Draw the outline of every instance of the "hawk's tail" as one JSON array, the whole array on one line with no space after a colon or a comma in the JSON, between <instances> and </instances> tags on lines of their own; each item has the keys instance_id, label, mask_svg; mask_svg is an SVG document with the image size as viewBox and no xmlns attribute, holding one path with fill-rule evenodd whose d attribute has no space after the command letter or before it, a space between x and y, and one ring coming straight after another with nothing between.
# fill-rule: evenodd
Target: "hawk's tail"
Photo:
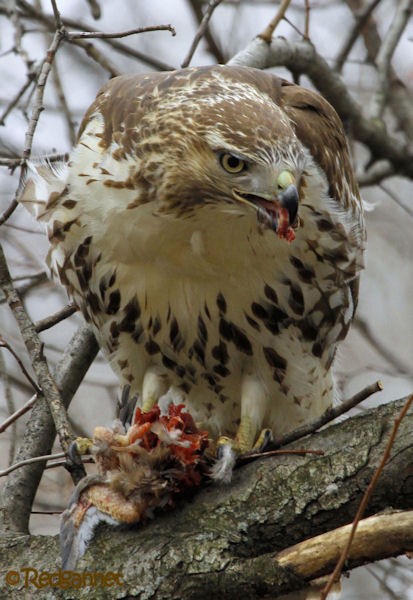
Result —
<instances>
[{"instance_id":1,"label":"hawk's tail","mask_svg":"<svg viewBox=\"0 0 413 600\"><path fill-rule=\"evenodd\" d=\"M63 160L51 163L49 160L40 159L27 162L27 169L21 183L18 200L37 220L47 220L47 214L48 210L63 191L66 185L68 171L67 162Z\"/></svg>"}]
</instances>

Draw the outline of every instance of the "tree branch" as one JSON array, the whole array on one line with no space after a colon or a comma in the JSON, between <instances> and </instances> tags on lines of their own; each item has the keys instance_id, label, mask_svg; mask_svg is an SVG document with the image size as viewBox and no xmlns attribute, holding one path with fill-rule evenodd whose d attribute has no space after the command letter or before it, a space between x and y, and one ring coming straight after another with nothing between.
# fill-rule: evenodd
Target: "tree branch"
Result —
<instances>
[{"instance_id":1,"label":"tree branch","mask_svg":"<svg viewBox=\"0 0 413 600\"><path fill-rule=\"evenodd\" d=\"M380 514L362 520L359 524L349 553L347 557L346 568L350 569L392 556L398 555L413 550L413 511L397 511L388 513ZM280 552L274 558L280 566L291 569L298 576L308 580L328 574L334 566L344 548L350 533L352 525L346 525L312 538Z\"/></svg>"},{"instance_id":2,"label":"tree branch","mask_svg":"<svg viewBox=\"0 0 413 600\"><path fill-rule=\"evenodd\" d=\"M410 16L412 12L412 5L411 0L400 0L394 18L377 54L376 62L378 71L378 84L372 98L370 113L371 119L381 119L383 114L387 99L389 86L391 60L397 45L404 30L407 25Z\"/></svg>"},{"instance_id":3,"label":"tree branch","mask_svg":"<svg viewBox=\"0 0 413 600\"><path fill-rule=\"evenodd\" d=\"M44 468L44 464L38 464L23 467L9 475L0 495L0 531L5 532L21 532L27 534L31 508ZM98 351L98 346L95 338L88 326L84 326L76 332L56 368L54 374L54 378L60 392L66 410ZM15 461L27 460L31 458L50 454L56 433L55 426L45 399L41 396L37 400L33 408L31 416L26 426L22 441Z\"/></svg>"},{"instance_id":4,"label":"tree branch","mask_svg":"<svg viewBox=\"0 0 413 600\"><path fill-rule=\"evenodd\" d=\"M200 41L205 34L210 20L214 11L218 7L222 0L210 0L206 11L201 21L198 29L196 33L187 55L181 64L181 68L185 68L189 65L197 47Z\"/></svg>"},{"instance_id":5,"label":"tree branch","mask_svg":"<svg viewBox=\"0 0 413 600\"><path fill-rule=\"evenodd\" d=\"M46 399L58 433L61 446L64 452L68 455L69 447L74 437L67 416L58 388L49 371L46 359L43 353L43 347L35 328L26 311L13 285L2 248L0 247L0 284L10 308L16 320L31 360L32 366L43 394ZM83 469L74 467L74 480L79 480L85 474Z\"/></svg>"},{"instance_id":6,"label":"tree branch","mask_svg":"<svg viewBox=\"0 0 413 600\"><path fill-rule=\"evenodd\" d=\"M255 462L235 471L232 483L226 486L210 485L199 491L192 500L182 499L174 509L164 514L158 514L154 521L126 530L102 527L78 567L80 571L121 572L123 585L103 589L106 598L156 598L160 600L209 600L216 597L225 600L237 600L241 597L256 600L301 588L318 575L331 569L336 554L326 551L320 567L320 561L307 561L305 573L292 571L294 551L293 545L351 522L366 486L382 457L393 421L405 403L404 399L384 405L330 427L311 437L311 446L324 452L323 456L278 456ZM411 409L402 422L389 459L374 491L368 510L370 515L389 507L404 510L413 508L413 479L411 475L413 413ZM61 567L57 554L57 538L0 539L0 561L14 570L33 564L40 571L56 571ZM373 560L401 553L411 548L411 527L399 535L397 522L409 525L412 517L410 513L404 513L382 523L387 532L394 531L387 550L375 542L366 558ZM373 540L376 520L361 523ZM76 599L90 598L90 588L76 590ZM356 547L350 567L364 561ZM60 590L60 598L73 598L73 590ZM7 589L10 599L18 598L22 590Z\"/></svg>"}]
</instances>

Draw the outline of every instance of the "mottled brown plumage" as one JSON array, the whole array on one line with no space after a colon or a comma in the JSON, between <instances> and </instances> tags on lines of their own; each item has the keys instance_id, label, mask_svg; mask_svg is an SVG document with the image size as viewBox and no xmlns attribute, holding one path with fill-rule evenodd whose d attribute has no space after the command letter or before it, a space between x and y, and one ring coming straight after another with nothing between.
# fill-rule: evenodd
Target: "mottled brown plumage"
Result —
<instances>
[{"instance_id":1,"label":"mottled brown plumage","mask_svg":"<svg viewBox=\"0 0 413 600\"><path fill-rule=\"evenodd\" d=\"M102 346L120 379L138 393L147 410L170 388L188 406L191 413L214 436L230 436L237 451L249 449L264 426L279 434L323 412L333 402L334 390L331 368L338 342L346 336L357 302L358 275L363 265L365 234L362 208L341 123L333 108L320 95L258 70L238 67L204 67L166 73L118 77L103 87L81 124L78 142L65 173L56 175L61 187L54 184L43 219L49 221L50 265L96 331ZM35 190L40 191L38 172L33 179ZM27 185L25 199L33 194L33 186Z\"/></svg>"}]
</instances>

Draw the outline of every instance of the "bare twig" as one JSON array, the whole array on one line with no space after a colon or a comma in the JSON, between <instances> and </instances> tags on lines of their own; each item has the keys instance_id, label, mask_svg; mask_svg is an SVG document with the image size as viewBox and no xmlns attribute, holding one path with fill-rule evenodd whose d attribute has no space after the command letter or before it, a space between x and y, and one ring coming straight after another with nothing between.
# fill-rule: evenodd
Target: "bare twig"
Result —
<instances>
[{"instance_id":1,"label":"bare twig","mask_svg":"<svg viewBox=\"0 0 413 600\"><path fill-rule=\"evenodd\" d=\"M43 353L43 346L27 313L19 297L14 288L3 251L0 245L0 283L10 308L17 322L25 344L31 359L32 365L42 392L47 401L51 413L57 430L62 448L68 456L69 447L74 436L64 408L60 394L54 381L49 371L46 359ZM84 476L84 469L79 466L75 466L72 472L72 476L75 482L76 482Z\"/></svg>"},{"instance_id":2,"label":"bare twig","mask_svg":"<svg viewBox=\"0 0 413 600\"><path fill-rule=\"evenodd\" d=\"M31 508L44 468L44 463L38 463L18 470L9 475L1 491L2 507L0 514L0 524L10 531L27 533ZM54 377L62 395L64 406L68 407L72 398L90 365L98 351L97 341L88 326L83 326L76 332L55 369ZM19 461L38 456L43 456L51 453L53 443L56 433L53 419L44 398L39 397L35 404L30 418L27 423L16 459Z\"/></svg>"},{"instance_id":3,"label":"bare twig","mask_svg":"<svg viewBox=\"0 0 413 600\"><path fill-rule=\"evenodd\" d=\"M3 433L6 429L23 415L31 409L37 400L38 397L36 393L35 395L19 409L7 418L0 426L0 433Z\"/></svg>"},{"instance_id":4,"label":"bare twig","mask_svg":"<svg viewBox=\"0 0 413 600\"><path fill-rule=\"evenodd\" d=\"M0 216L0 226L4 224L10 217L16 209L18 206L18 202L16 198L13 199L13 200L7 208ZM19 162L21 162L20 160L19 158Z\"/></svg>"},{"instance_id":5,"label":"bare twig","mask_svg":"<svg viewBox=\"0 0 413 600\"><path fill-rule=\"evenodd\" d=\"M73 304L69 304L62 309L55 313L35 323L34 326L37 333L41 332L50 328L54 326L78 311L77 307Z\"/></svg>"},{"instance_id":6,"label":"bare twig","mask_svg":"<svg viewBox=\"0 0 413 600\"><path fill-rule=\"evenodd\" d=\"M56 59L53 63L52 68L53 78L55 86L57 96L59 100L62 111L65 117L68 132L71 145L74 145L76 140L76 133L75 126L71 114L64 90L59 71L57 65Z\"/></svg>"},{"instance_id":7,"label":"bare twig","mask_svg":"<svg viewBox=\"0 0 413 600\"><path fill-rule=\"evenodd\" d=\"M390 63L389 74L388 104L398 125L398 129L413 142L413 104L410 92L402 81L398 77ZM382 45L382 40L377 26L371 14L360 31L367 51L367 59L372 65L376 64L376 59ZM353 13L359 12L363 10L363 4L362 0L346 0L346 2Z\"/></svg>"},{"instance_id":8,"label":"bare twig","mask_svg":"<svg viewBox=\"0 0 413 600\"><path fill-rule=\"evenodd\" d=\"M262 33L260 33L258 37L269 44L271 43L274 32L276 28L283 18L292 0L282 0L279 8L274 18L270 22L267 26Z\"/></svg>"},{"instance_id":9,"label":"bare twig","mask_svg":"<svg viewBox=\"0 0 413 600\"><path fill-rule=\"evenodd\" d=\"M200 41L204 35L208 26L210 20L215 9L221 4L222 0L210 0L206 11L202 19L189 50L186 56L181 65L182 69L183 68L187 67L190 63L197 47Z\"/></svg>"},{"instance_id":10,"label":"bare twig","mask_svg":"<svg viewBox=\"0 0 413 600\"><path fill-rule=\"evenodd\" d=\"M176 32L173 26L169 24L170 25L159 25L136 28L130 30L111 33L107 33L99 31L70 32L66 31L65 38L70 40L79 39L92 39L90 38L102 39L121 38L136 34L157 31L162 31L166 30L171 32L172 36L176 36Z\"/></svg>"},{"instance_id":11,"label":"bare twig","mask_svg":"<svg viewBox=\"0 0 413 600\"><path fill-rule=\"evenodd\" d=\"M204 37L208 44L210 50L215 58L216 62L219 64L225 63L225 58L222 50L216 41L210 30L209 23L205 31ZM198 22L198 27L201 22L203 17L202 4L197 0L189 0L189 4Z\"/></svg>"},{"instance_id":12,"label":"bare twig","mask_svg":"<svg viewBox=\"0 0 413 600\"><path fill-rule=\"evenodd\" d=\"M378 84L372 98L370 114L373 119L381 119L383 114L388 94L390 65L392 57L412 12L412 5L411 0L400 0L393 20L380 48L377 55L376 62L378 70Z\"/></svg>"},{"instance_id":13,"label":"bare twig","mask_svg":"<svg viewBox=\"0 0 413 600\"><path fill-rule=\"evenodd\" d=\"M304 34L307 39L309 39L309 35L310 15L311 8L310 4L310 0L305 0L305 19L304 30Z\"/></svg>"},{"instance_id":14,"label":"bare twig","mask_svg":"<svg viewBox=\"0 0 413 600\"><path fill-rule=\"evenodd\" d=\"M304 449L278 450L271 450L262 452L250 453L242 455L237 458L237 462L239 461L244 462L248 462L253 459L257 459L269 457L277 455L297 455L304 456L308 454L316 455L320 456L324 455L324 451L320 450Z\"/></svg>"},{"instance_id":15,"label":"bare twig","mask_svg":"<svg viewBox=\"0 0 413 600\"><path fill-rule=\"evenodd\" d=\"M46 83L50 72L55 55L63 38L61 30L57 30L41 66L37 83L36 88L34 105L32 111L29 126L26 132L25 139L25 148L23 152L23 158L26 159L30 158L34 133L36 129L40 115L43 109L43 101Z\"/></svg>"},{"instance_id":16,"label":"bare twig","mask_svg":"<svg viewBox=\"0 0 413 600\"><path fill-rule=\"evenodd\" d=\"M6 340L0 335L0 346L8 350L12 355L15 359L19 366L22 372L33 388L37 394L41 394L42 391L37 384L30 375L25 367L23 363L18 355Z\"/></svg>"},{"instance_id":17,"label":"bare twig","mask_svg":"<svg viewBox=\"0 0 413 600\"><path fill-rule=\"evenodd\" d=\"M334 570L331 574L328 581L321 594L320 600L325 600L334 583L338 578L342 570L344 564L349 554L350 548L358 526L373 492L374 489L388 459L399 427L401 422L407 413L413 402L413 394L408 399L399 415L394 421L394 425L380 463L376 470L362 499L353 522L347 542L343 548L339 559Z\"/></svg>"},{"instance_id":18,"label":"bare twig","mask_svg":"<svg viewBox=\"0 0 413 600\"><path fill-rule=\"evenodd\" d=\"M40 456L20 461L3 470L0 471L0 477L4 477L13 471L24 466L40 462L44 462L49 460L56 459L65 458L65 452L61 452L59 453L51 454L43 456Z\"/></svg>"},{"instance_id":19,"label":"bare twig","mask_svg":"<svg viewBox=\"0 0 413 600\"><path fill-rule=\"evenodd\" d=\"M90 10L92 15L94 19L99 19L101 16L101 9L99 3L95 0L86 0L89 5Z\"/></svg>"},{"instance_id":20,"label":"bare twig","mask_svg":"<svg viewBox=\"0 0 413 600\"><path fill-rule=\"evenodd\" d=\"M33 83L33 77L28 77L26 81L14 97L9 103L4 111L0 117L0 126L4 124L7 117L10 113L17 105L19 101L22 97L26 91Z\"/></svg>"},{"instance_id":21,"label":"bare twig","mask_svg":"<svg viewBox=\"0 0 413 600\"><path fill-rule=\"evenodd\" d=\"M9 168L13 170L18 167L22 165L23 161L23 158L18 156L14 157L0 156L0 166L4 166ZM46 160L47 162L66 161L68 158L68 154L56 153L58 154L49 154L42 156L42 160Z\"/></svg>"},{"instance_id":22,"label":"bare twig","mask_svg":"<svg viewBox=\"0 0 413 600\"><path fill-rule=\"evenodd\" d=\"M351 398L343 402L339 405L328 409L318 418L301 427L274 439L270 446L284 446L310 434L315 432L327 423L347 412L375 393L383 390L382 382L378 381L366 387Z\"/></svg>"},{"instance_id":23,"label":"bare twig","mask_svg":"<svg viewBox=\"0 0 413 600\"><path fill-rule=\"evenodd\" d=\"M174 67L167 64L154 57L149 56L114 39L105 39L105 42L111 47L127 56L137 59L159 70L173 70ZM56 27L54 18L41 12L36 10L33 6L24 0L18 0L18 5L23 11L22 16L33 18L46 25L50 31L55 32ZM108 59L92 45L85 46L86 42L82 40L73 40L70 42L81 47L95 60L104 58L104 62L109 63ZM86 32L91 31L87 24L83 22L79 19L77 20L66 18L62 18L63 26L67 29L71 28ZM0 6L0 14L3 13ZM3 11L7 14L7 11Z\"/></svg>"},{"instance_id":24,"label":"bare twig","mask_svg":"<svg viewBox=\"0 0 413 600\"><path fill-rule=\"evenodd\" d=\"M113 64L95 45L90 42L83 40L68 40L72 45L82 49L86 54L90 58L103 68L106 72L107 71L111 78L121 75L121 71L118 70Z\"/></svg>"},{"instance_id":25,"label":"bare twig","mask_svg":"<svg viewBox=\"0 0 413 600\"><path fill-rule=\"evenodd\" d=\"M58 9L56 0L51 0L52 7L56 24L56 28L59 29L61 29L63 25L62 23L61 16L59 9Z\"/></svg>"},{"instance_id":26,"label":"bare twig","mask_svg":"<svg viewBox=\"0 0 413 600\"><path fill-rule=\"evenodd\" d=\"M382 0L373 0L369 5L358 13L353 13L356 20L354 27L350 30L347 38L343 46L336 59L334 68L337 72L341 72L344 65L353 47L370 16L380 2Z\"/></svg>"}]
</instances>

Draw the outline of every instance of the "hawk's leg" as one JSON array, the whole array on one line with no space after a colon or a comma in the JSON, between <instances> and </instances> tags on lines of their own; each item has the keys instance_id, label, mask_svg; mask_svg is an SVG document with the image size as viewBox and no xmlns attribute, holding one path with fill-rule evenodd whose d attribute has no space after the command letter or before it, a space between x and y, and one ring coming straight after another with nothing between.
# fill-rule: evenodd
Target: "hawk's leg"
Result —
<instances>
[{"instance_id":1,"label":"hawk's leg","mask_svg":"<svg viewBox=\"0 0 413 600\"><path fill-rule=\"evenodd\" d=\"M161 396L167 392L169 386L169 382L166 375L160 373L155 370L148 369L144 376L142 388L142 411L147 412L151 410L158 401Z\"/></svg>"},{"instance_id":2,"label":"hawk's leg","mask_svg":"<svg viewBox=\"0 0 413 600\"><path fill-rule=\"evenodd\" d=\"M260 381L253 377L245 377L242 383L241 390L241 417L239 426L235 438L230 438L222 435L218 440L217 445L217 454L218 458L225 457L231 469L237 456L247 453L253 450L262 450L272 437L271 430L261 428L267 411L268 399L264 389ZM215 472L215 478L227 481L230 477L226 465L219 465Z\"/></svg>"}]
</instances>

